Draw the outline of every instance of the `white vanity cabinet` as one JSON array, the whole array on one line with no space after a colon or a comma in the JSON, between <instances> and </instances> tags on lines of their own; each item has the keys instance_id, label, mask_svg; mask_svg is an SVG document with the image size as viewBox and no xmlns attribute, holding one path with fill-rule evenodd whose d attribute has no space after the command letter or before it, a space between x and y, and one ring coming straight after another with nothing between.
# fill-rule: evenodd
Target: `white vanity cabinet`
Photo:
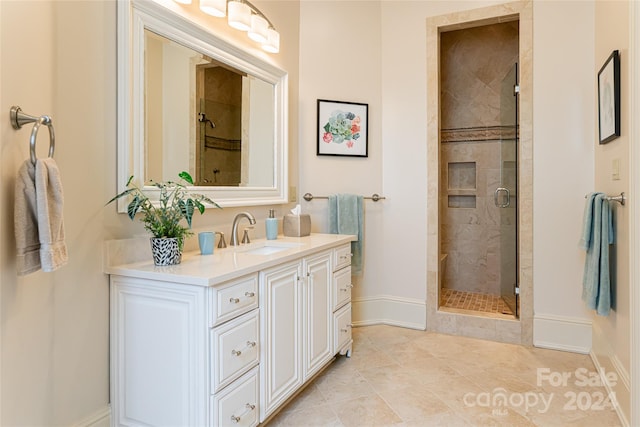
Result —
<instances>
[{"instance_id":1,"label":"white vanity cabinet","mask_svg":"<svg viewBox=\"0 0 640 427\"><path fill-rule=\"evenodd\" d=\"M284 265L260 272L262 304L265 319L262 325L261 396L261 420L265 420L293 394L298 390L300 386L323 368L333 358L332 325L332 251L327 251Z\"/></svg>"},{"instance_id":2,"label":"white vanity cabinet","mask_svg":"<svg viewBox=\"0 0 640 427\"><path fill-rule=\"evenodd\" d=\"M205 426L237 425L248 426L258 424L258 373L256 368L259 362L259 317L256 273L230 282L219 287L208 287L111 275L111 346L112 426L148 425ZM231 414L224 420L220 420L220 414Z\"/></svg>"},{"instance_id":3,"label":"white vanity cabinet","mask_svg":"<svg viewBox=\"0 0 640 427\"><path fill-rule=\"evenodd\" d=\"M332 294L333 330L333 354L345 354L349 357L351 352L353 340L351 330L351 291L353 287L351 279L351 246L348 244L334 250L334 262L335 266L332 278L332 286L333 290Z\"/></svg>"},{"instance_id":4,"label":"white vanity cabinet","mask_svg":"<svg viewBox=\"0 0 640 427\"><path fill-rule=\"evenodd\" d=\"M308 381L330 363L336 353L346 353L351 349L350 312L350 236L314 235L308 238L282 239L289 249L267 256L253 256L239 249L223 250L209 258L193 254L184 256L181 266L155 267L152 263L142 262L107 267L110 276L111 368L111 425L116 426L255 426L265 421Z\"/></svg>"}]
</instances>

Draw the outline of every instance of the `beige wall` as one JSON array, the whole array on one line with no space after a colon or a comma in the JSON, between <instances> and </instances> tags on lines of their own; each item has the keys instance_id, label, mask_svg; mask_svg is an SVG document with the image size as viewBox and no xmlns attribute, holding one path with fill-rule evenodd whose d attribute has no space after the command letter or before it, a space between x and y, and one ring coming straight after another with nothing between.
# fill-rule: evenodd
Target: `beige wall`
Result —
<instances>
[{"instance_id":1,"label":"beige wall","mask_svg":"<svg viewBox=\"0 0 640 427\"><path fill-rule=\"evenodd\" d=\"M618 194L629 191L629 115L629 26L628 22L629 6L626 1L597 1L595 5L595 66L593 73L594 77L614 49L620 51L621 77L621 136L605 145L598 145L597 105L593 110L594 117L595 171L595 189L610 194ZM612 310L608 317L593 315L593 353L602 367L608 371L615 371L619 378L614 388L626 419L630 419L629 393L630 355L630 339L629 224L628 209L613 203L616 234L616 243L611 248ZM612 162L619 159L620 167L620 180L612 179Z\"/></svg>"},{"instance_id":2,"label":"beige wall","mask_svg":"<svg viewBox=\"0 0 640 427\"><path fill-rule=\"evenodd\" d=\"M115 206L103 206L116 191L116 13L114 1L4 1L0 2L0 169L2 176L0 191L0 333L0 425L71 425L106 421L109 387L108 350L108 281L102 270L102 245L105 240L146 234L139 222L133 223L124 215L115 213ZM65 192L65 221L69 264L53 273L38 272L19 279L15 272L15 242L13 236L13 187L18 166L29 157L28 143L31 126L15 132L9 125L9 109L14 103L30 114L52 115L57 139L55 158L60 168ZM257 50L245 35L229 28L224 20L203 17L196 7L184 8L168 0L166 6L186 14L191 13L214 32L289 72L290 111L297 112L298 50L298 3L286 1L254 1L282 34L280 54L270 55ZM209 211L194 220L194 227L229 231L232 218L240 209ZM297 117L295 113L290 118L291 159L297 156ZM264 236L263 219L267 217L269 206L251 208L259 222L255 236ZM38 138L38 155L47 155L46 132ZM297 182L297 162L293 162L291 182Z\"/></svg>"}]
</instances>

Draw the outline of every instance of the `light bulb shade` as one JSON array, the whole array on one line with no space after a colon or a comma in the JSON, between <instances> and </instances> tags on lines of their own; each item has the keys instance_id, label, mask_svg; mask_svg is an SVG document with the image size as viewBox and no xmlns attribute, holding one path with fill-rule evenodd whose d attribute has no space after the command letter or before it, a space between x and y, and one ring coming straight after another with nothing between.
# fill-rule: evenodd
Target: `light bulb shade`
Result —
<instances>
[{"instance_id":1,"label":"light bulb shade","mask_svg":"<svg viewBox=\"0 0 640 427\"><path fill-rule=\"evenodd\" d=\"M226 14L226 0L200 0L200 9L205 13L212 16L217 17L224 17Z\"/></svg>"},{"instance_id":2,"label":"light bulb shade","mask_svg":"<svg viewBox=\"0 0 640 427\"><path fill-rule=\"evenodd\" d=\"M239 1L228 1L228 24L232 27L242 31L248 31L251 27L251 8L246 4Z\"/></svg>"},{"instance_id":3,"label":"light bulb shade","mask_svg":"<svg viewBox=\"0 0 640 427\"><path fill-rule=\"evenodd\" d=\"M251 27L248 32L248 37L253 40L259 43L264 43L267 41L268 33L268 23L266 19L259 15L253 14L251 17Z\"/></svg>"},{"instance_id":4,"label":"light bulb shade","mask_svg":"<svg viewBox=\"0 0 640 427\"><path fill-rule=\"evenodd\" d=\"M278 32L273 28L269 28L267 32L267 41L262 45L262 49L270 53L278 53L279 51L280 40L280 36Z\"/></svg>"}]
</instances>

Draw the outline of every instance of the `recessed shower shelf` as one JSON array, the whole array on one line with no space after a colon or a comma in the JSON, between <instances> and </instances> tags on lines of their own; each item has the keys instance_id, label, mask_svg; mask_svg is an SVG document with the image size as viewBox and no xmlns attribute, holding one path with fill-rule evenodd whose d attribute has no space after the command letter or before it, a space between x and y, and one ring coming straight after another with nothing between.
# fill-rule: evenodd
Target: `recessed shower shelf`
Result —
<instances>
[{"instance_id":1,"label":"recessed shower shelf","mask_svg":"<svg viewBox=\"0 0 640 427\"><path fill-rule=\"evenodd\" d=\"M448 195L448 208L476 208L476 195Z\"/></svg>"},{"instance_id":2,"label":"recessed shower shelf","mask_svg":"<svg viewBox=\"0 0 640 427\"><path fill-rule=\"evenodd\" d=\"M473 189L448 189L447 191L447 195L450 196L474 196L474 198L477 194L477 190Z\"/></svg>"}]
</instances>

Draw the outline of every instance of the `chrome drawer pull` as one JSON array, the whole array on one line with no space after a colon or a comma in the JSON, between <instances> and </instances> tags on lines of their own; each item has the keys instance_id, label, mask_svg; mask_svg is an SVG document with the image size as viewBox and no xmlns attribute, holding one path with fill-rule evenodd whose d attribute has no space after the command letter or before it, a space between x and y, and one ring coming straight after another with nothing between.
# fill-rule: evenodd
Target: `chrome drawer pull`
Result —
<instances>
[{"instance_id":1,"label":"chrome drawer pull","mask_svg":"<svg viewBox=\"0 0 640 427\"><path fill-rule=\"evenodd\" d=\"M230 298L230 303L236 304L240 302L240 299L238 298Z\"/></svg>"},{"instance_id":2,"label":"chrome drawer pull","mask_svg":"<svg viewBox=\"0 0 640 427\"><path fill-rule=\"evenodd\" d=\"M245 411L239 415L238 416L232 415L230 420L234 423L239 423L242 418L243 417L255 409L255 405L248 403L245 406Z\"/></svg>"},{"instance_id":3,"label":"chrome drawer pull","mask_svg":"<svg viewBox=\"0 0 640 427\"><path fill-rule=\"evenodd\" d=\"M256 342L254 341L247 341L246 346L243 348L239 350L232 350L231 354L235 356L239 356L243 353L242 352L248 349L252 348L256 346Z\"/></svg>"},{"instance_id":4,"label":"chrome drawer pull","mask_svg":"<svg viewBox=\"0 0 640 427\"><path fill-rule=\"evenodd\" d=\"M245 292L245 296L249 298L253 298L255 295L255 293L253 292Z\"/></svg>"},{"instance_id":5,"label":"chrome drawer pull","mask_svg":"<svg viewBox=\"0 0 640 427\"><path fill-rule=\"evenodd\" d=\"M350 290L350 289L354 287L354 285L353 284L349 284L345 287L347 288L340 288L341 291L345 291L346 292Z\"/></svg>"}]
</instances>

